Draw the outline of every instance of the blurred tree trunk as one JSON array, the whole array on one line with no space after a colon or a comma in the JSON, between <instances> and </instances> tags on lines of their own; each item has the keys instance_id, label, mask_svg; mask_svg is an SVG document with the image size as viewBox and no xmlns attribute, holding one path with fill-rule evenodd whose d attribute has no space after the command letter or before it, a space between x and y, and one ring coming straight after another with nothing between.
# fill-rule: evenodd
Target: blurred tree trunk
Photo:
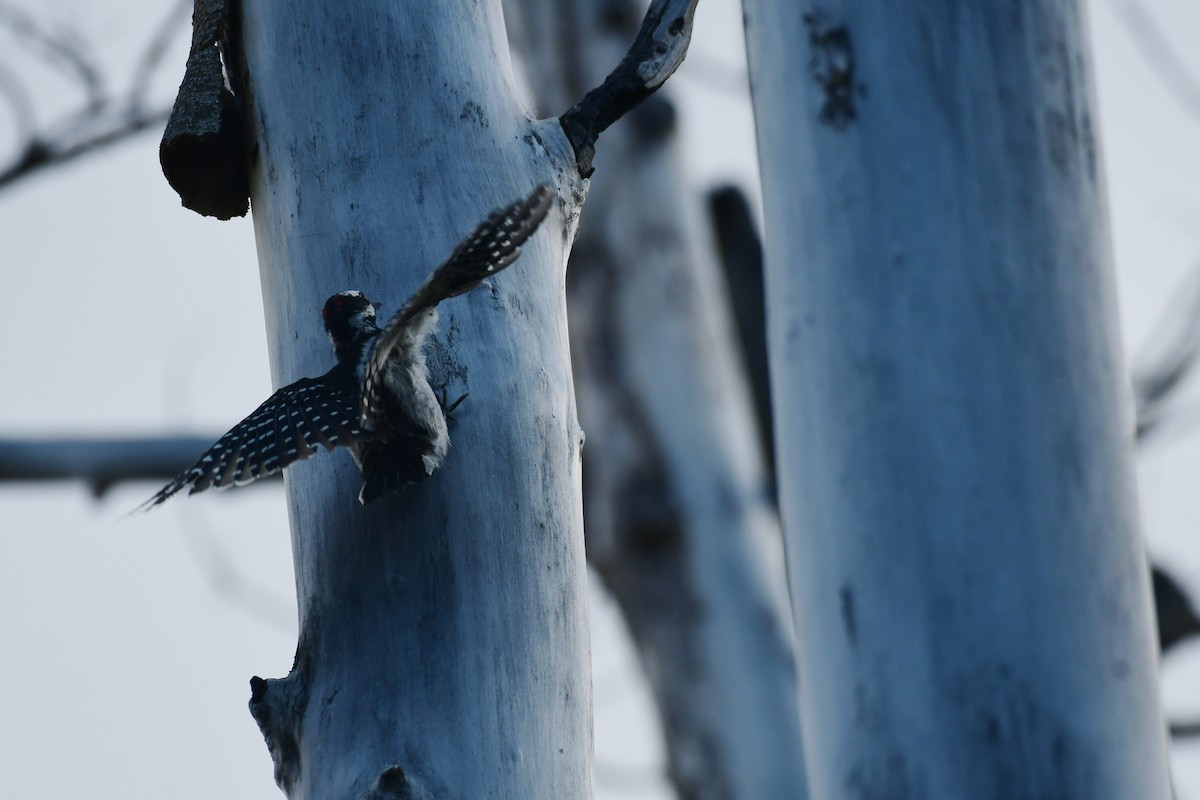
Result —
<instances>
[{"instance_id":1,"label":"blurred tree trunk","mask_svg":"<svg viewBox=\"0 0 1200 800\"><path fill-rule=\"evenodd\" d=\"M1133 419L1119 341L1085 21L1074 0L1029 0L1012 4L836 4L827 14L784 0L746 0L747 34L766 210L768 307L779 480L800 656L801 700L813 797L847 797L1168 798L1170 793L1158 691L1149 587L1132 472Z\"/></svg>"},{"instance_id":2,"label":"blurred tree trunk","mask_svg":"<svg viewBox=\"0 0 1200 800\"><path fill-rule=\"evenodd\" d=\"M698 203L685 196L673 107L660 92L607 133L567 277L572 353L583 426L586 432L584 484L588 557L621 608L653 691L665 734L669 777L681 799L795 800L806 796L795 679L776 513L770 498L744 370L738 359L726 292L709 245L697 231ZM625 2L514 0L508 3L511 34L540 109L559 111L616 63L639 20L639 5Z\"/></svg>"},{"instance_id":3,"label":"blurred tree trunk","mask_svg":"<svg viewBox=\"0 0 1200 800\"><path fill-rule=\"evenodd\" d=\"M325 297L344 289L363 289L389 315L489 210L526 194L537 182L556 184L561 197L517 264L482 289L445 303L429 357L435 384L471 397L456 413L449 459L433 477L364 509L356 503L359 477L348 455L314 459L287 470L287 483L301 627L295 665L286 679L254 682L253 711L270 745L280 785L290 798L586 798L591 796L591 691L579 466L581 438L575 416L563 293L564 267L582 192L570 147L557 121L531 122L515 98L500 2L413 3L245 0L241 4L248 117L255 148L250 181L274 383L324 372L331 359L318 312Z\"/></svg>"}]
</instances>

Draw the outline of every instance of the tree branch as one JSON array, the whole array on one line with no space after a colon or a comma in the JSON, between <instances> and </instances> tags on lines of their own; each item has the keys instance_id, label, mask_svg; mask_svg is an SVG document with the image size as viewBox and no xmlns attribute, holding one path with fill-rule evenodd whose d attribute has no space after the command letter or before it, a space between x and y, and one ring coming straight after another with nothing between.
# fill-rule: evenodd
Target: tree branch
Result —
<instances>
[{"instance_id":1,"label":"tree branch","mask_svg":"<svg viewBox=\"0 0 1200 800\"><path fill-rule=\"evenodd\" d=\"M6 27L16 36L42 51L47 63L61 70L80 84L84 91L88 108L98 108L104 101L105 94L103 77L94 59L87 53L88 45L76 31L66 28L57 33L45 29L32 18L21 10L5 4L0 4L0 26Z\"/></svg>"},{"instance_id":2,"label":"tree branch","mask_svg":"<svg viewBox=\"0 0 1200 800\"><path fill-rule=\"evenodd\" d=\"M599 134L657 90L681 64L687 52L697 0L653 0L635 40L624 58L601 84L560 117L560 123L574 151L580 175L587 178L593 172L594 146Z\"/></svg>"},{"instance_id":3,"label":"tree branch","mask_svg":"<svg viewBox=\"0 0 1200 800\"><path fill-rule=\"evenodd\" d=\"M1172 739L1187 739L1200 737L1200 719L1186 722L1171 722L1169 725L1169 733Z\"/></svg>"},{"instance_id":4,"label":"tree branch","mask_svg":"<svg viewBox=\"0 0 1200 800\"><path fill-rule=\"evenodd\" d=\"M98 129L72 142L67 143L50 141L36 136L28 139L21 155L9 166L0 170L0 190L33 174L43 168L61 165L92 152L123 141L136 134L162 124L167 118L169 113L165 108L139 113L131 112L97 117L92 124Z\"/></svg>"},{"instance_id":5,"label":"tree branch","mask_svg":"<svg viewBox=\"0 0 1200 800\"><path fill-rule=\"evenodd\" d=\"M152 438L18 438L0 439L0 481L20 481L83 480L97 498L119 482L135 480L166 479L174 476L194 462L198 455L210 446L215 437L207 435Z\"/></svg>"},{"instance_id":6,"label":"tree branch","mask_svg":"<svg viewBox=\"0 0 1200 800\"><path fill-rule=\"evenodd\" d=\"M148 88L180 21L180 12L187 3L179 3L164 19L147 45L140 59L128 95L120 99L106 90L106 81L86 41L76 31L53 32L24 13L0 3L0 27L5 27L18 38L34 46L49 65L65 72L82 86L85 93L84 103L54 123L41 129L36 126L33 100L19 79L7 70L0 69L0 89L13 110L17 130L15 156L9 163L0 167L0 190L47 167L63 164L81 156L120 142L149 128L162 125L168 117L168 109L145 107Z\"/></svg>"}]
</instances>

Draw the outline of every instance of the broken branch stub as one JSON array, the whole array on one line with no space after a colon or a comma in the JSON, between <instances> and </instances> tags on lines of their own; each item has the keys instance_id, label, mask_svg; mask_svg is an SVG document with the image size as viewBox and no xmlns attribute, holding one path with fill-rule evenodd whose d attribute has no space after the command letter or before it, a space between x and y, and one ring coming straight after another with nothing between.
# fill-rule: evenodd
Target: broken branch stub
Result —
<instances>
[{"instance_id":1,"label":"broken branch stub","mask_svg":"<svg viewBox=\"0 0 1200 800\"><path fill-rule=\"evenodd\" d=\"M592 90L574 106L560 117L560 123L574 151L580 176L591 176L596 140L600 133L656 91L674 72L684 60L690 41L695 10L698 0L654 0L647 12L637 36L624 58L600 86Z\"/></svg>"},{"instance_id":2,"label":"broken branch stub","mask_svg":"<svg viewBox=\"0 0 1200 800\"><path fill-rule=\"evenodd\" d=\"M184 206L203 215L226 219L247 214L249 206L246 154L238 102L227 86L219 43L228 23L228 0L195 0L191 50L183 79L160 145L160 161L165 177L180 196Z\"/></svg>"}]
</instances>

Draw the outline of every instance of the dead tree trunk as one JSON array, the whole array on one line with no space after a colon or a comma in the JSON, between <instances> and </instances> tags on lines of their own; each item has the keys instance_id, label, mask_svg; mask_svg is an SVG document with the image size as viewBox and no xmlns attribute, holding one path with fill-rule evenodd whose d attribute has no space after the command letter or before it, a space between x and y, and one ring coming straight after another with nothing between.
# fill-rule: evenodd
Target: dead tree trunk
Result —
<instances>
[{"instance_id":1,"label":"dead tree trunk","mask_svg":"<svg viewBox=\"0 0 1200 800\"><path fill-rule=\"evenodd\" d=\"M1168 798L1170 794L1157 682L1151 605L1132 469L1134 424L1117 329L1100 155L1096 141L1086 24L1075 0L980 4L835 3L824 11L788 0L746 0L747 34L766 210L768 308L779 481L799 646L802 708L813 797Z\"/></svg>"},{"instance_id":2,"label":"dead tree trunk","mask_svg":"<svg viewBox=\"0 0 1200 800\"><path fill-rule=\"evenodd\" d=\"M588 434L584 475L588 558L621 608L652 689L663 727L670 779L680 798L695 800L797 800L806 796L795 679L775 509L770 498L744 370L738 361L724 284L698 225L699 203L686 197L673 106L660 94L635 111L606 137L567 280L572 350L582 422ZM620 54L639 20L638 5L620 2L515 0L509 3L516 47L540 107L555 111L600 79Z\"/></svg>"},{"instance_id":3,"label":"dead tree trunk","mask_svg":"<svg viewBox=\"0 0 1200 800\"><path fill-rule=\"evenodd\" d=\"M576 422L566 336L564 269L599 132L655 91L683 60L696 0L655 0L629 51L606 81L557 120L533 122L516 100L499 2L401 5L372 1L197 0L187 73L159 152L165 173L188 207L225 219L253 205L271 361L276 384L321 372L328 359L314 314L324 298L352 286L397 307L487 212L546 182L557 189L555 206L519 265L443 307L441 328L428 351L433 383L450 396L472 393L454 429L455 449L442 469L399 495L361 509L354 501L358 476L348 459L303 461L286 470L301 631L294 668L285 679L252 681L251 709L270 747L278 782L290 798L591 797L590 683L579 474L582 434Z\"/></svg>"},{"instance_id":4,"label":"dead tree trunk","mask_svg":"<svg viewBox=\"0 0 1200 800\"><path fill-rule=\"evenodd\" d=\"M579 470L581 435L575 418L563 299L564 268L582 192L570 147L557 122L532 123L514 98L500 3L245 0L241 5L248 121L256 148L250 182L273 374L277 384L325 370L329 355L317 313L325 297L344 289L361 289L392 312L487 211L515 199L541 181L556 185L561 197L518 263L481 289L443 304L430 362L434 384L470 397L456 413L450 457L431 478L364 509L355 502L359 478L349 457L316 459L289 470L287 479L301 628L295 666L285 679L255 682L251 707L269 742L281 786L290 798L591 797L591 695Z\"/></svg>"}]
</instances>

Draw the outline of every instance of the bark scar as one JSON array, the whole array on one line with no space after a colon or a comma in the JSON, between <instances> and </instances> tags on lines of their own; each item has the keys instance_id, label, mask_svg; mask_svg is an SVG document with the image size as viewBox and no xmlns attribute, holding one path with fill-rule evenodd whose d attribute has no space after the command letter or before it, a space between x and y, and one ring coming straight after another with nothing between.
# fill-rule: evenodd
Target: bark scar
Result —
<instances>
[{"instance_id":1,"label":"bark scar","mask_svg":"<svg viewBox=\"0 0 1200 800\"><path fill-rule=\"evenodd\" d=\"M363 796L363 800L424 800L431 795L420 787L419 783L399 765L391 765L383 770L375 782Z\"/></svg>"},{"instance_id":2,"label":"bark scar","mask_svg":"<svg viewBox=\"0 0 1200 800\"><path fill-rule=\"evenodd\" d=\"M858 628L854 593L850 585L844 584L839 591L840 607L844 630L849 644L853 647L857 645Z\"/></svg>"},{"instance_id":3,"label":"bark scar","mask_svg":"<svg viewBox=\"0 0 1200 800\"><path fill-rule=\"evenodd\" d=\"M810 74L824 92L825 97L819 115L820 121L839 131L845 130L857 117L856 96L865 93L864 88L855 80L856 66L852 41L848 27L843 24L836 25L829 23L824 13L814 10L805 14L803 18L812 54L808 64Z\"/></svg>"}]
</instances>

